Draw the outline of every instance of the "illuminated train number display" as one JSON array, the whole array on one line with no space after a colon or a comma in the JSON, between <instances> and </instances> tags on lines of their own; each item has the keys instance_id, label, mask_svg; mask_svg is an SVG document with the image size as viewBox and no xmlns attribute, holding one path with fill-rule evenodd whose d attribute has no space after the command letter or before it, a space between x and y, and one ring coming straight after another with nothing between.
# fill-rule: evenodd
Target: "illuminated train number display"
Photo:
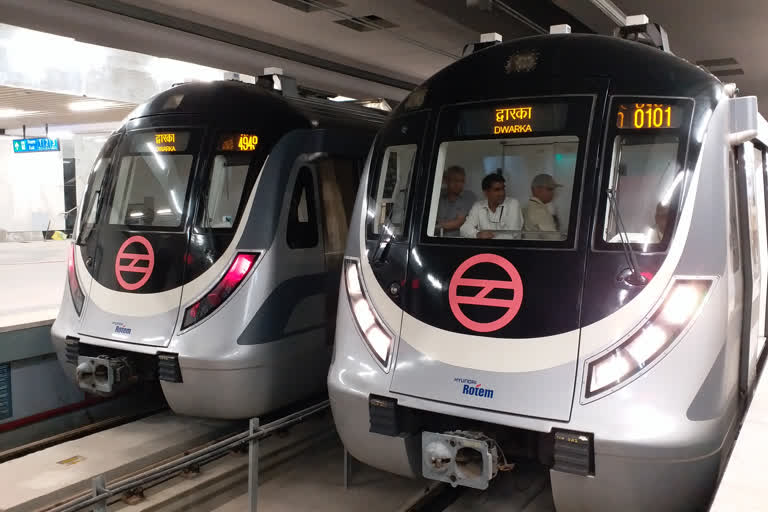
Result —
<instances>
[{"instance_id":1,"label":"illuminated train number display","mask_svg":"<svg viewBox=\"0 0 768 512\"><path fill-rule=\"evenodd\" d=\"M242 133L237 133L233 134L229 133L220 137L217 149L220 151L241 151L246 152L251 151L255 151L259 142L259 139L257 135Z\"/></svg>"},{"instance_id":2,"label":"illuminated train number display","mask_svg":"<svg viewBox=\"0 0 768 512\"><path fill-rule=\"evenodd\" d=\"M237 146L240 151L254 151L258 143L258 136L245 134L240 134Z\"/></svg>"},{"instance_id":3,"label":"illuminated train number display","mask_svg":"<svg viewBox=\"0 0 768 512\"><path fill-rule=\"evenodd\" d=\"M680 124L680 111L679 107L667 104L649 103L635 103L631 104L620 104L617 113L617 128L622 129L653 129L678 128Z\"/></svg>"}]
</instances>

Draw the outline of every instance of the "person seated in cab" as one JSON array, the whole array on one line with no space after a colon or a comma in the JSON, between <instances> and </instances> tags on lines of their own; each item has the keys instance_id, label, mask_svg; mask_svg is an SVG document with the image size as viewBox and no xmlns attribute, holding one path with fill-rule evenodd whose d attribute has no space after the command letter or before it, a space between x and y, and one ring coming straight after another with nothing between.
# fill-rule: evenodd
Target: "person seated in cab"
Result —
<instances>
[{"instance_id":1,"label":"person seated in cab","mask_svg":"<svg viewBox=\"0 0 768 512\"><path fill-rule=\"evenodd\" d=\"M462 167L454 165L447 168L444 173L443 177L446 187L440 198L437 213L437 221L438 233L446 237L460 237L460 229L465 220L469 211L476 200L475 194L468 190L464 190L465 182L465 171Z\"/></svg>"},{"instance_id":2,"label":"person seated in cab","mask_svg":"<svg viewBox=\"0 0 768 512\"><path fill-rule=\"evenodd\" d=\"M542 173L534 177L531 184L531 195L524 216L524 225L523 229L526 238L535 239L546 239L559 240L560 238L558 222L556 218L550 211L550 207L555 195L556 189L563 186L555 181L551 175ZM539 234L535 232L552 232Z\"/></svg>"},{"instance_id":3,"label":"person seated in cab","mask_svg":"<svg viewBox=\"0 0 768 512\"><path fill-rule=\"evenodd\" d=\"M651 229L649 235L648 243L658 243L662 241L664 236L669 215L669 207L659 202L656 206L654 217L655 224Z\"/></svg>"},{"instance_id":4,"label":"person seated in cab","mask_svg":"<svg viewBox=\"0 0 768 512\"><path fill-rule=\"evenodd\" d=\"M470 238L488 239L495 238L519 238L522 225L522 215L519 203L515 198L506 198L505 180L502 175L495 173L486 176L482 181L482 190L487 199L476 202L470 210L466 220L460 228L461 237Z\"/></svg>"}]
</instances>

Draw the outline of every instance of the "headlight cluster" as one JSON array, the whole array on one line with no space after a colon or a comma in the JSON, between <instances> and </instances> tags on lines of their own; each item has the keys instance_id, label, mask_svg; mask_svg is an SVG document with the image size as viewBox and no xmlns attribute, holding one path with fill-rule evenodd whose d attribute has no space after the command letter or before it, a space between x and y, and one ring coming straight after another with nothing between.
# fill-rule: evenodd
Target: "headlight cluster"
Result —
<instances>
[{"instance_id":1,"label":"headlight cluster","mask_svg":"<svg viewBox=\"0 0 768 512\"><path fill-rule=\"evenodd\" d=\"M74 307L78 316L81 314L85 297L80 285L76 269L76 248L74 243L70 245L70 249L68 257L68 279L69 287Z\"/></svg>"},{"instance_id":2,"label":"headlight cluster","mask_svg":"<svg viewBox=\"0 0 768 512\"><path fill-rule=\"evenodd\" d=\"M587 377L586 398L591 398L627 380L642 370L663 353L678 337L689 324L703 303L714 281L710 278L695 279L677 278L668 290L660 305L643 324L615 349L587 363Z\"/></svg>"},{"instance_id":3,"label":"headlight cluster","mask_svg":"<svg viewBox=\"0 0 768 512\"><path fill-rule=\"evenodd\" d=\"M375 314L372 306L365 295L359 273L359 263L351 259L345 259L344 273L346 289L350 307L358 327L370 349L384 368L386 368L391 354L393 336Z\"/></svg>"}]
</instances>

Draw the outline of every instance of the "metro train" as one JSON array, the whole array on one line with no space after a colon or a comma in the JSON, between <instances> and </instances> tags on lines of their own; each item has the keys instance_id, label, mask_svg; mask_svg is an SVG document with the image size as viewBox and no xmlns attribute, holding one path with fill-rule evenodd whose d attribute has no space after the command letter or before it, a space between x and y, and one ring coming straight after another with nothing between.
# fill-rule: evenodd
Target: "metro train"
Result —
<instances>
[{"instance_id":1,"label":"metro train","mask_svg":"<svg viewBox=\"0 0 768 512\"><path fill-rule=\"evenodd\" d=\"M170 407L178 414L218 418L248 418L323 392L330 360L339 280L348 226L364 161L375 132L386 116L385 111L298 96L287 77L268 74L252 85L235 80L177 85L141 104L105 143L89 177L68 262L68 277L60 311L50 333L61 364L83 390L107 397L139 382L159 383Z\"/></svg>"},{"instance_id":2,"label":"metro train","mask_svg":"<svg viewBox=\"0 0 768 512\"><path fill-rule=\"evenodd\" d=\"M548 472L557 511L703 510L710 499L762 364L765 338L768 247L766 236L766 150L768 126L758 111L756 97L739 97L735 86L670 53L664 29L651 22L621 28L614 36L554 33L482 47L442 70L412 92L381 128L371 149L353 213L340 288L336 334L328 387L334 420L347 452L364 463L398 474L484 490L499 473L525 461Z\"/></svg>"}]
</instances>

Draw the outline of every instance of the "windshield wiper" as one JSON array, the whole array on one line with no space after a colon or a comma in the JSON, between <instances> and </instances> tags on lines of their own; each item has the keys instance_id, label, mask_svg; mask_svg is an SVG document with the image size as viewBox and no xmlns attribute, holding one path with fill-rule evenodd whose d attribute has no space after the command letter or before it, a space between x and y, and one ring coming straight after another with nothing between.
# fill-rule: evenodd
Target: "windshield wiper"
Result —
<instances>
[{"instance_id":1,"label":"windshield wiper","mask_svg":"<svg viewBox=\"0 0 768 512\"><path fill-rule=\"evenodd\" d=\"M93 193L98 194L95 206L97 215L95 216L94 221L89 227L86 231L80 231L76 240L75 241L75 245L85 245L90 237L95 228L96 222L98 218L98 213L100 210L102 202L102 198L101 189L98 190ZM90 216L90 208L88 211L82 212L87 216ZM87 217L85 218L87 222Z\"/></svg>"},{"instance_id":2,"label":"windshield wiper","mask_svg":"<svg viewBox=\"0 0 768 512\"><path fill-rule=\"evenodd\" d=\"M632 285L643 285L647 283L647 279L639 273L636 258L630 240L618 209L615 194L615 190L609 188L607 192L609 202L617 223L617 228L622 247L631 273L625 279L626 282Z\"/></svg>"},{"instance_id":3,"label":"windshield wiper","mask_svg":"<svg viewBox=\"0 0 768 512\"><path fill-rule=\"evenodd\" d=\"M394 211L394 204L384 221L379 227L380 231L375 248L368 261L372 264L380 262L385 256L389 248L394 237L394 230L390 227L392 215ZM389 234L389 237L385 243L384 238L385 234ZM381 254L381 258L377 257Z\"/></svg>"}]
</instances>

